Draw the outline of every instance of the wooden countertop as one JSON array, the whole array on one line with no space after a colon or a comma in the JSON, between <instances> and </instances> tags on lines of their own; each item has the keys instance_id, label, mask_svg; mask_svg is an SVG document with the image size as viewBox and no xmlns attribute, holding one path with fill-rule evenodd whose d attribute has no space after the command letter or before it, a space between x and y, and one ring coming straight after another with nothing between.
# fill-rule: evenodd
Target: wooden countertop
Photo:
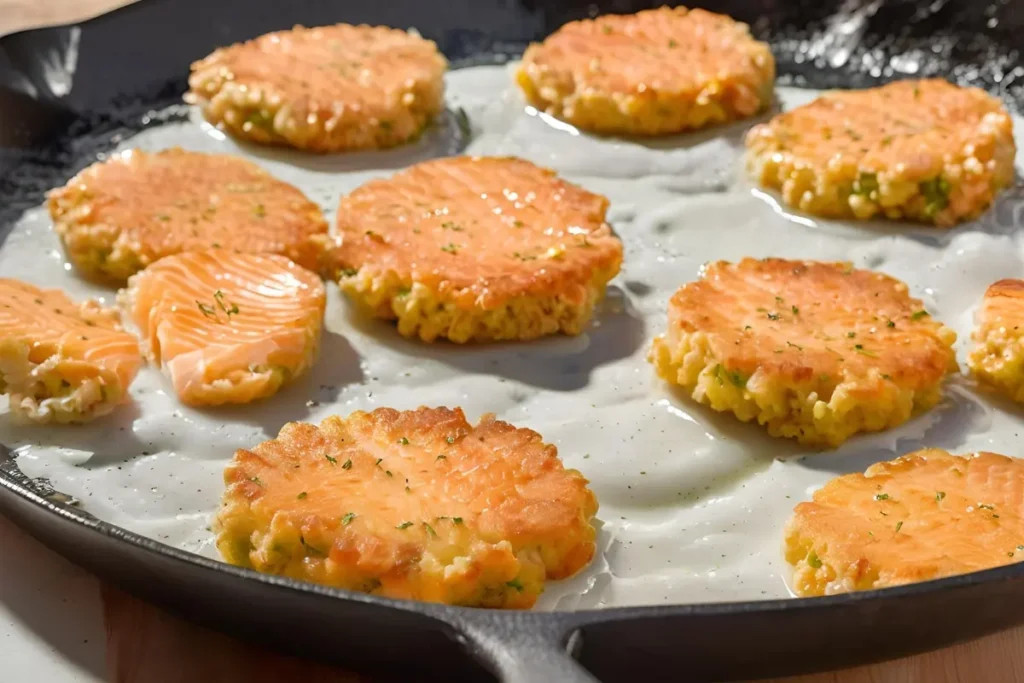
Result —
<instances>
[{"instance_id":1,"label":"wooden countertop","mask_svg":"<svg viewBox=\"0 0 1024 683\"><path fill-rule=\"evenodd\" d=\"M346 683L361 680L356 676L319 665L265 652L226 637L180 621L147 604L105 586L100 590L107 633L106 648L107 673L110 680L120 683L179 683L183 681L216 681L220 683L257 683L286 680L301 680L310 683ZM873 666L795 678L777 680L770 683L990 683L1024 681L1024 627L940 651ZM83 20L134 0L0 0L0 36L29 28ZM19 543L35 543L26 538Z\"/></svg>"}]
</instances>

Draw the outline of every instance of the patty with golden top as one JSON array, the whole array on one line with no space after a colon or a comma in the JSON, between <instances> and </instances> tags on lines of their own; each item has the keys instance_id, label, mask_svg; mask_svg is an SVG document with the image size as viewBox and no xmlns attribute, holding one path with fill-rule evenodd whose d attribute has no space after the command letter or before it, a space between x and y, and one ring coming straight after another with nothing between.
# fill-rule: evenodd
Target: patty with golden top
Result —
<instances>
[{"instance_id":1,"label":"patty with golden top","mask_svg":"<svg viewBox=\"0 0 1024 683\"><path fill-rule=\"evenodd\" d=\"M320 243L311 238L328 232L320 208L293 186L276 179L258 165L229 155L213 155L173 148L154 153L133 149L87 167L62 187L48 193L48 206L56 230L72 263L87 276L119 283L162 257L183 252L220 248L237 252L280 254L314 271L319 267Z\"/></svg>"},{"instance_id":2,"label":"patty with golden top","mask_svg":"<svg viewBox=\"0 0 1024 683\"><path fill-rule=\"evenodd\" d=\"M142 363L139 345L133 336L120 327L116 310L104 308L93 300L76 305L63 291L40 288L17 280L0 278L0 393L9 395L11 413L23 420L38 423L72 423L85 422L113 411L116 406L127 401L129 387Z\"/></svg>"},{"instance_id":3,"label":"patty with golden top","mask_svg":"<svg viewBox=\"0 0 1024 683\"><path fill-rule=\"evenodd\" d=\"M319 153L391 147L414 139L444 106L444 75L448 64L434 43L410 32L379 26L340 24L314 28L300 27L266 34L252 40L218 49L207 57L192 64L187 101L199 104L208 120L236 136L263 144L288 146Z\"/></svg>"},{"instance_id":4,"label":"patty with golden top","mask_svg":"<svg viewBox=\"0 0 1024 683\"><path fill-rule=\"evenodd\" d=\"M907 286L894 278L841 263L747 258L735 264L723 261L706 265L698 281L683 286L669 301L668 332L655 340L650 356L659 376L686 389L693 399L721 412L732 412L742 421L758 420L772 436L791 437L810 445L835 447L857 432L882 430L904 423L914 412L930 408L940 400L943 377L958 368L952 347L956 334L929 316L919 300L909 296Z\"/></svg>"},{"instance_id":5,"label":"patty with golden top","mask_svg":"<svg viewBox=\"0 0 1024 683\"><path fill-rule=\"evenodd\" d=\"M926 449L869 467L866 472L839 476L814 494L813 501L798 504L785 530L785 556L794 569L793 590L802 597L889 587L977 571L1024 560L1024 523L1020 515L1024 485L1024 461L989 452L957 456L938 449Z\"/></svg>"},{"instance_id":6,"label":"patty with golden top","mask_svg":"<svg viewBox=\"0 0 1024 683\"><path fill-rule=\"evenodd\" d=\"M476 427L467 422L461 409L425 408L401 412L387 408L326 419L318 426L300 423L285 424L277 438L237 453L225 471L226 492L216 522L218 548L230 564L382 596L470 606L529 608L541 593L546 578L557 579L573 575L589 562L595 551L595 531L591 523L598 504L581 473L563 468L555 447L544 443L539 434L484 416Z\"/></svg>"},{"instance_id":7,"label":"patty with golden top","mask_svg":"<svg viewBox=\"0 0 1024 683\"><path fill-rule=\"evenodd\" d=\"M994 283L987 289L976 317L976 325L971 337L975 345L968 358L969 367L975 376L1015 401L1024 403L1024 281L1017 279L1004 279Z\"/></svg>"},{"instance_id":8,"label":"patty with golden top","mask_svg":"<svg viewBox=\"0 0 1024 683\"><path fill-rule=\"evenodd\" d=\"M944 228L981 215L1001 190L1012 184L1015 149L1010 115L999 100L976 88L962 88L939 79L901 81L866 90L830 92L806 105L798 107L752 129L747 136L748 168L762 186L781 191L784 202L808 213L829 217L867 219L881 217L931 223Z\"/></svg>"},{"instance_id":9,"label":"patty with golden top","mask_svg":"<svg viewBox=\"0 0 1024 683\"><path fill-rule=\"evenodd\" d=\"M767 108L771 100L776 67L768 45L751 37L748 27L726 16L697 9L663 7L630 15L610 15L567 23L541 43L527 48L516 78L530 104L579 128L605 134L665 135L748 117Z\"/></svg>"},{"instance_id":10,"label":"patty with golden top","mask_svg":"<svg viewBox=\"0 0 1024 683\"><path fill-rule=\"evenodd\" d=\"M606 283L618 273L622 258L622 246L605 221L608 200L558 178L554 172L514 158L456 157L417 164L388 179L370 181L341 200L337 216L340 243L325 257L342 290L377 317L397 320L399 333L427 341L443 338L456 342L532 339L553 333L579 334L591 317L595 305L603 296Z\"/></svg>"}]
</instances>

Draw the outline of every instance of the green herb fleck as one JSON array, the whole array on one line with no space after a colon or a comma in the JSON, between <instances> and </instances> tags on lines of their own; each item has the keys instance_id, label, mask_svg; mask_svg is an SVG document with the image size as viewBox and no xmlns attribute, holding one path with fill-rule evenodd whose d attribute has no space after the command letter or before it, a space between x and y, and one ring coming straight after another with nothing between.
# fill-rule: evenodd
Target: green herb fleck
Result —
<instances>
[{"instance_id":1,"label":"green herb fleck","mask_svg":"<svg viewBox=\"0 0 1024 683\"><path fill-rule=\"evenodd\" d=\"M463 231L463 228L459 226L455 223L451 221L447 221L441 224L441 226L444 229L451 230L457 232Z\"/></svg>"},{"instance_id":2,"label":"green herb fleck","mask_svg":"<svg viewBox=\"0 0 1024 683\"><path fill-rule=\"evenodd\" d=\"M157 214L156 218L161 221L169 221L171 217L169 215L165 214Z\"/></svg>"},{"instance_id":3,"label":"green herb fleck","mask_svg":"<svg viewBox=\"0 0 1024 683\"><path fill-rule=\"evenodd\" d=\"M517 579L513 579L513 580L506 582L506 586L514 589L521 593L525 589L521 582Z\"/></svg>"},{"instance_id":4,"label":"green herb fleck","mask_svg":"<svg viewBox=\"0 0 1024 683\"><path fill-rule=\"evenodd\" d=\"M894 321L890 320L888 320L887 323L886 322L888 328L894 328L896 327L896 323Z\"/></svg>"},{"instance_id":5,"label":"green herb fleck","mask_svg":"<svg viewBox=\"0 0 1024 683\"><path fill-rule=\"evenodd\" d=\"M427 523L423 521L423 525L425 529L431 537L437 537L437 535L433 528Z\"/></svg>"},{"instance_id":6,"label":"green herb fleck","mask_svg":"<svg viewBox=\"0 0 1024 683\"><path fill-rule=\"evenodd\" d=\"M513 221L513 226L519 228L523 227L524 225L523 221L517 219Z\"/></svg>"},{"instance_id":7,"label":"green herb fleck","mask_svg":"<svg viewBox=\"0 0 1024 683\"><path fill-rule=\"evenodd\" d=\"M348 267L340 269L340 274L345 277L351 277L357 275L359 271L355 268L349 268Z\"/></svg>"},{"instance_id":8,"label":"green herb fleck","mask_svg":"<svg viewBox=\"0 0 1024 683\"><path fill-rule=\"evenodd\" d=\"M447 456L443 454L436 456L436 460L448 459L447 458Z\"/></svg>"},{"instance_id":9,"label":"green herb fleck","mask_svg":"<svg viewBox=\"0 0 1024 683\"><path fill-rule=\"evenodd\" d=\"M449 437L446 437L446 443L451 444L453 444L455 441L455 437L451 436L447 436Z\"/></svg>"},{"instance_id":10,"label":"green herb fleck","mask_svg":"<svg viewBox=\"0 0 1024 683\"><path fill-rule=\"evenodd\" d=\"M670 39L668 42L668 47L670 48L674 48L678 46L678 42L674 39Z\"/></svg>"},{"instance_id":11,"label":"green herb fleck","mask_svg":"<svg viewBox=\"0 0 1024 683\"><path fill-rule=\"evenodd\" d=\"M877 357L877 354L871 351L864 349L861 344L855 344L854 348L856 352L866 356L873 357Z\"/></svg>"},{"instance_id":12,"label":"green herb fleck","mask_svg":"<svg viewBox=\"0 0 1024 683\"><path fill-rule=\"evenodd\" d=\"M463 518L459 517L452 517L452 522L457 525L463 524Z\"/></svg>"},{"instance_id":13,"label":"green herb fleck","mask_svg":"<svg viewBox=\"0 0 1024 683\"><path fill-rule=\"evenodd\" d=\"M847 333L847 337L850 338L854 338L856 337L856 333L851 331Z\"/></svg>"},{"instance_id":14,"label":"green herb fleck","mask_svg":"<svg viewBox=\"0 0 1024 683\"><path fill-rule=\"evenodd\" d=\"M903 521L901 521L896 524L895 531L897 533L899 532L903 525Z\"/></svg>"},{"instance_id":15,"label":"green herb fleck","mask_svg":"<svg viewBox=\"0 0 1024 683\"><path fill-rule=\"evenodd\" d=\"M214 294L214 298L217 304L226 314L230 318L231 315L240 313L237 305L232 302L229 306L224 300L224 295L221 290L217 290Z\"/></svg>"},{"instance_id":16,"label":"green herb fleck","mask_svg":"<svg viewBox=\"0 0 1024 683\"><path fill-rule=\"evenodd\" d=\"M797 306L796 307L795 305L791 307L791 310L794 316L799 314L799 310Z\"/></svg>"},{"instance_id":17,"label":"green herb fleck","mask_svg":"<svg viewBox=\"0 0 1024 683\"><path fill-rule=\"evenodd\" d=\"M458 248L454 243L449 243L446 245L441 247L441 250L447 253L454 255L458 254Z\"/></svg>"},{"instance_id":18,"label":"green herb fleck","mask_svg":"<svg viewBox=\"0 0 1024 683\"><path fill-rule=\"evenodd\" d=\"M879 190L879 186L876 173L860 173L854 184L853 193L864 196L869 196Z\"/></svg>"},{"instance_id":19,"label":"green herb fleck","mask_svg":"<svg viewBox=\"0 0 1024 683\"><path fill-rule=\"evenodd\" d=\"M350 524L357 515L353 512L349 512L341 518L341 523L346 526Z\"/></svg>"},{"instance_id":20,"label":"green herb fleck","mask_svg":"<svg viewBox=\"0 0 1024 683\"><path fill-rule=\"evenodd\" d=\"M297 495L297 500L302 500L306 498L308 494L306 493L308 492L302 492Z\"/></svg>"},{"instance_id":21,"label":"green herb fleck","mask_svg":"<svg viewBox=\"0 0 1024 683\"><path fill-rule=\"evenodd\" d=\"M217 316L216 309L199 301L200 300L194 300L202 314L206 317L210 319L217 320Z\"/></svg>"},{"instance_id":22,"label":"green herb fleck","mask_svg":"<svg viewBox=\"0 0 1024 683\"><path fill-rule=\"evenodd\" d=\"M328 455L324 457L327 459L326 460L333 465L337 465L337 460L336 458L329 455Z\"/></svg>"},{"instance_id":23,"label":"green herb fleck","mask_svg":"<svg viewBox=\"0 0 1024 683\"><path fill-rule=\"evenodd\" d=\"M406 521L396 526L396 529L403 530L408 528L412 526L414 522L408 521Z\"/></svg>"},{"instance_id":24,"label":"green herb fleck","mask_svg":"<svg viewBox=\"0 0 1024 683\"><path fill-rule=\"evenodd\" d=\"M950 185L946 180L940 177L936 177L919 183L919 189L925 200L925 214L930 217L934 215L948 206L949 199Z\"/></svg>"},{"instance_id":25,"label":"green herb fleck","mask_svg":"<svg viewBox=\"0 0 1024 683\"><path fill-rule=\"evenodd\" d=\"M789 346L797 349L801 351L803 351L803 347L794 343L787 341L787 346Z\"/></svg>"},{"instance_id":26,"label":"green herb fleck","mask_svg":"<svg viewBox=\"0 0 1024 683\"><path fill-rule=\"evenodd\" d=\"M343 465L342 464L342 469L348 470L352 468L352 463L351 459L347 459Z\"/></svg>"},{"instance_id":27,"label":"green herb fleck","mask_svg":"<svg viewBox=\"0 0 1024 683\"><path fill-rule=\"evenodd\" d=\"M875 495L875 497L874 497L876 501L887 500L890 498L889 494L884 493L880 493Z\"/></svg>"},{"instance_id":28,"label":"green herb fleck","mask_svg":"<svg viewBox=\"0 0 1024 683\"><path fill-rule=\"evenodd\" d=\"M994 510L994 506L987 504L978 504L977 508L988 510Z\"/></svg>"},{"instance_id":29,"label":"green herb fleck","mask_svg":"<svg viewBox=\"0 0 1024 683\"><path fill-rule=\"evenodd\" d=\"M403 436L397 441L402 445L407 445L410 443L408 439L409 438L407 438Z\"/></svg>"},{"instance_id":30,"label":"green herb fleck","mask_svg":"<svg viewBox=\"0 0 1024 683\"><path fill-rule=\"evenodd\" d=\"M249 481L253 482L262 487L263 483L258 476L254 476L249 478Z\"/></svg>"},{"instance_id":31,"label":"green herb fleck","mask_svg":"<svg viewBox=\"0 0 1024 683\"><path fill-rule=\"evenodd\" d=\"M780 315L776 313L769 313L768 315L767 313L767 318L771 320L776 321L780 320Z\"/></svg>"},{"instance_id":32,"label":"green herb fleck","mask_svg":"<svg viewBox=\"0 0 1024 683\"><path fill-rule=\"evenodd\" d=\"M942 500L946 497L946 493L942 491L937 491L936 494L935 498L937 502Z\"/></svg>"},{"instance_id":33,"label":"green herb fleck","mask_svg":"<svg viewBox=\"0 0 1024 683\"><path fill-rule=\"evenodd\" d=\"M261 203L255 205L253 209L253 215L259 218L265 218L266 214L265 206Z\"/></svg>"},{"instance_id":34,"label":"green herb fleck","mask_svg":"<svg viewBox=\"0 0 1024 683\"><path fill-rule=\"evenodd\" d=\"M921 310L916 312L911 315L911 320L915 321L925 317L929 315L926 310Z\"/></svg>"},{"instance_id":35,"label":"green herb fleck","mask_svg":"<svg viewBox=\"0 0 1024 683\"><path fill-rule=\"evenodd\" d=\"M737 387L742 388L746 386L746 380L739 372L729 371L720 364L716 366L714 371L719 383L724 385L725 381L727 381Z\"/></svg>"}]
</instances>

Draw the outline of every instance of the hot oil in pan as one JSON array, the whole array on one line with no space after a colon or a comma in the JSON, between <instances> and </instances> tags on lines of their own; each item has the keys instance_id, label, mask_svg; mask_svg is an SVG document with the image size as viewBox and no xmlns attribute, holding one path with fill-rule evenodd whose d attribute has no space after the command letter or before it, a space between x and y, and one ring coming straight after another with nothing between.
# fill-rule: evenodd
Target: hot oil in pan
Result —
<instances>
[{"instance_id":1,"label":"hot oil in pan","mask_svg":"<svg viewBox=\"0 0 1024 683\"><path fill-rule=\"evenodd\" d=\"M941 407L889 432L854 439L833 453L817 454L696 405L658 380L645 358L652 338L664 329L666 300L683 283L695 279L704 261L759 256L847 260L903 279L936 316L958 332L960 357L970 329L973 306L993 279L1024 276L1024 255L1009 222L1021 207L1006 205L989 215L981 230L975 223L952 231L821 221L791 214L744 180L740 159L746 123L655 142L602 139L550 126L526 111L505 67L474 67L449 73L446 122L409 148L357 155L317 157L241 144L212 131L196 115L147 129L122 145L154 150L175 145L202 151L242 154L320 202L331 221L339 196L365 182L434 155L456 153L467 139L460 108L473 126L466 153L523 156L611 199L609 219L626 248L624 267L586 336L469 348L409 342L387 325L355 316L331 284L325 335L315 371L263 403L227 410L198 411L179 405L159 371L145 368L131 389L136 402L103 421L81 427L41 430L0 421L0 442L14 446L20 468L28 477L46 477L55 489L75 497L90 514L167 543L216 558L208 525L222 493L221 472L234 450L276 435L282 423L383 406L462 405L472 419L489 411L517 425L532 427L557 446L565 463L584 472L600 500L598 554L591 566L570 580L549 583L538 609L571 609L617 605L660 604L786 597L781 530L794 505L837 473L863 470L868 464L928 445L962 453L979 448L1015 454L1020 420L968 392L952 389ZM42 285L60 287L76 298L100 295L111 305L113 292L85 283L66 264L44 208L28 211L0 250L0 273ZM782 107L806 102L813 92L779 88Z\"/></svg>"}]
</instances>

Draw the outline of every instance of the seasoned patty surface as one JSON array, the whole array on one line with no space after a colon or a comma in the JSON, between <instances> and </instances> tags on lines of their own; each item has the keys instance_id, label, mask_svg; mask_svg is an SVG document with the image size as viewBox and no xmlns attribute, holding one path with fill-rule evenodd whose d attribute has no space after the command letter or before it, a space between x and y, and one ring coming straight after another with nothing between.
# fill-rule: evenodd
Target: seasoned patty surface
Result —
<instances>
[{"instance_id":1,"label":"seasoned patty surface","mask_svg":"<svg viewBox=\"0 0 1024 683\"><path fill-rule=\"evenodd\" d=\"M443 107L443 77L448 64L434 43L415 34L391 28L340 24L313 28L300 27L267 34L249 41L222 48L192 65L188 99L201 104L208 119L236 135L264 144L286 145L321 153L391 146L411 140Z\"/></svg>"},{"instance_id":2,"label":"seasoned patty surface","mask_svg":"<svg viewBox=\"0 0 1024 683\"><path fill-rule=\"evenodd\" d=\"M41 423L84 422L108 413L127 400L129 387L141 365L141 355L135 338L120 327L116 311L104 308L94 301L77 304L60 290L40 288L17 280L0 278L0 392L9 395L11 412L23 420Z\"/></svg>"},{"instance_id":3,"label":"seasoned patty surface","mask_svg":"<svg viewBox=\"0 0 1024 683\"><path fill-rule=\"evenodd\" d=\"M767 44L752 39L747 26L728 17L698 9L662 8L629 15L609 15L567 23L541 43L528 47L516 78L530 103L581 128L607 133L666 134L750 116L769 105L775 71L773 58Z\"/></svg>"},{"instance_id":4,"label":"seasoned patty surface","mask_svg":"<svg viewBox=\"0 0 1024 683\"><path fill-rule=\"evenodd\" d=\"M836 446L857 431L875 431L904 422L914 410L930 407L941 397L941 381L957 365L951 345L956 334L931 318L919 300L910 297L905 284L888 276L841 263L747 258L738 263L716 262L705 267L699 280L683 286L670 300L668 333L655 341L651 356L661 376L688 389L694 399L747 420L757 418L773 435L794 437L806 443Z\"/></svg>"},{"instance_id":5,"label":"seasoned patty surface","mask_svg":"<svg viewBox=\"0 0 1024 683\"><path fill-rule=\"evenodd\" d=\"M316 358L325 306L325 289L317 276L281 256L238 253L217 249L203 252L188 252L164 258L130 279L128 288L118 298L139 331L150 359L164 369L181 401L193 405L245 403L274 394L282 384L307 370Z\"/></svg>"},{"instance_id":6,"label":"seasoned patty surface","mask_svg":"<svg viewBox=\"0 0 1024 683\"><path fill-rule=\"evenodd\" d=\"M623 248L604 219L608 200L558 178L554 172L515 158L457 157L418 164L388 179L371 181L341 200L337 216L340 243L328 257L343 289L380 316L398 319L400 332L429 341L439 337L457 341L530 338L555 332L579 333L604 290L605 283L618 272Z\"/></svg>"},{"instance_id":7,"label":"seasoned patty surface","mask_svg":"<svg viewBox=\"0 0 1024 683\"><path fill-rule=\"evenodd\" d=\"M1024 524L1020 515L1024 485L1024 461L991 453L956 456L937 449L927 449L869 467L864 474L850 474L836 478L815 493L812 501L798 504L786 529L786 560L795 567L794 588L799 595L808 596L887 587L970 572L1024 560Z\"/></svg>"},{"instance_id":8,"label":"seasoned patty surface","mask_svg":"<svg viewBox=\"0 0 1024 683\"><path fill-rule=\"evenodd\" d=\"M976 315L976 324L972 336L974 346L968 358L969 367L974 375L1015 401L1024 402L1024 281L1016 279L1003 279L992 284L985 293Z\"/></svg>"},{"instance_id":9,"label":"seasoned patty surface","mask_svg":"<svg viewBox=\"0 0 1024 683\"><path fill-rule=\"evenodd\" d=\"M873 89L828 92L812 102L776 116L769 122L755 127L747 136L748 166L762 184L781 191L785 202L808 212L827 216L865 218L884 216L928 222L945 227L977 216L988 207L997 192L1012 183L1015 149L1010 116L1001 102L978 88L960 88L941 79L899 81Z\"/></svg>"},{"instance_id":10,"label":"seasoned patty surface","mask_svg":"<svg viewBox=\"0 0 1024 683\"><path fill-rule=\"evenodd\" d=\"M553 446L545 444L539 434L484 416L476 427L468 423L460 409L424 408L404 412L383 408L324 420L319 426L297 423L285 425L278 437L248 450L239 450L225 471L227 489L217 521L218 547L229 562L263 571L386 596L474 606L521 608L533 605L547 578L564 578L581 569L593 556L595 532L590 522L598 502L578 472L564 469Z\"/></svg>"},{"instance_id":11,"label":"seasoned patty surface","mask_svg":"<svg viewBox=\"0 0 1024 683\"><path fill-rule=\"evenodd\" d=\"M200 153L174 148L152 153L133 149L86 168L63 187L49 192L48 204L55 228L72 262L87 275L120 281L162 257L183 252L216 248L252 253L281 254L312 270L318 268L318 249L311 237L328 232L319 207L304 196L297 188L276 179L256 164L233 156Z\"/></svg>"}]
</instances>

